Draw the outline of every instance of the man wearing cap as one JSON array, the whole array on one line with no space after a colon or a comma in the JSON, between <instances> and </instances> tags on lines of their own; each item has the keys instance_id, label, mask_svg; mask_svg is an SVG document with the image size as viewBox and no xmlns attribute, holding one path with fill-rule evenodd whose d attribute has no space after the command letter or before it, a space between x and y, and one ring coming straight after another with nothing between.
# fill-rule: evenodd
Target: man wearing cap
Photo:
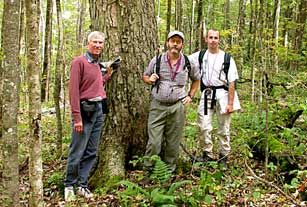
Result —
<instances>
[{"instance_id":1,"label":"man wearing cap","mask_svg":"<svg viewBox=\"0 0 307 207\"><path fill-rule=\"evenodd\" d=\"M167 52L155 57L151 60L147 69L144 73L143 80L147 84L152 85L150 110L148 120L148 133L149 137L146 149L145 155L149 157L155 155L159 155L162 161L164 161L172 172L176 169L176 162L178 157L180 144L182 136L185 118L185 105L191 103L200 83L200 77L199 70L196 68L190 70L186 67L188 60L181 52L184 45L184 34L179 31L171 31L168 35L166 43L167 48ZM150 169L153 167L153 163L148 159L144 162L145 168ZM192 81L189 92L186 91L186 87L188 76ZM157 72L157 64L159 69Z\"/></svg>"}]
</instances>

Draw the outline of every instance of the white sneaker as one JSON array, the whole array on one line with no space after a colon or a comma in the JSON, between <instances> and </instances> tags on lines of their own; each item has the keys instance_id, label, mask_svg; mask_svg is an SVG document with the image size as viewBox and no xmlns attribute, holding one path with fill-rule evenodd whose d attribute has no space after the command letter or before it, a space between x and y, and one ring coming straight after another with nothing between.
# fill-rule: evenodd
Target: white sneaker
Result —
<instances>
[{"instance_id":1,"label":"white sneaker","mask_svg":"<svg viewBox=\"0 0 307 207\"><path fill-rule=\"evenodd\" d=\"M77 195L83 197L87 199L89 199L93 198L94 195L93 194L88 188L84 187L78 187L77 190Z\"/></svg>"},{"instance_id":2,"label":"white sneaker","mask_svg":"<svg viewBox=\"0 0 307 207\"><path fill-rule=\"evenodd\" d=\"M75 195L74 190L72 186L68 187L65 187L64 192L65 201L70 202L70 201L74 201L75 199Z\"/></svg>"}]
</instances>

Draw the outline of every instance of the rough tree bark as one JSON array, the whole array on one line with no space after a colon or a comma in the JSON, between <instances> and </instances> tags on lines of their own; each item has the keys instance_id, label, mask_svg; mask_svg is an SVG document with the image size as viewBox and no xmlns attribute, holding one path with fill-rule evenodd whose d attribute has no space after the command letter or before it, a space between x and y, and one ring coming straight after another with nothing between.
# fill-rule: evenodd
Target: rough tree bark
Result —
<instances>
[{"instance_id":1,"label":"rough tree bark","mask_svg":"<svg viewBox=\"0 0 307 207\"><path fill-rule=\"evenodd\" d=\"M1 123L0 140L1 153L0 157L1 161L0 172L1 176L0 191L0 206L6 207L7 206L19 206L19 190L18 153L17 123L19 100L18 96L19 90L19 37L19 20L20 2L17 0L13 1L5 1L4 6L3 15L1 44L2 46L1 51L3 52L4 58L1 63L0 70L1 76L1 85L0 89L1 99L1 114L0 118Z\"/></svg>"},{"instance_id":2,"label":"rough tree bark","mask_svg":"<svg viewBox=\"0 0 307 207\"><path fill-rule=\"evenodd\" d=\"M29 207L36 206L43 206L43 186L42 177L43 173L42 164L42 150L41 115L41 74L39 64L39 17L40 9L39 11L40 0L28 0L25 2L26 8L26 24L27 46L27 64L28 78L29 100L29 169L30 192L29 201Z\"/></svg>"},{"instance_id":3,"label":"rough tree bark","mask_svg":"<svg viewBox=\"0 0 307 207\"><path fill-rule=\"evenodd\" d=\"M134 155L143 156L147 140L147 117L149 105L149 87L144 84L142 80L143 73L150 60L155 54L155 49L157 46L157 27L154 12L154 0L114 1L101 0L96 5L96 9L100 11L99 15L92 21L95 23L99 22L100 27L94 28L96 30L104 31L107 37L103 54L104 59L111 59L120 55L123 60L120 68L113 74L112 79L106 84L106 89L110 102L110 112L105 120L104 132L101 141L99 153L99 163L94 175L91 179L91 184L98 186L113 177L124 176L129 162ZM92 11L97 14L97 11Z\"/></svg>"}]
</instances>

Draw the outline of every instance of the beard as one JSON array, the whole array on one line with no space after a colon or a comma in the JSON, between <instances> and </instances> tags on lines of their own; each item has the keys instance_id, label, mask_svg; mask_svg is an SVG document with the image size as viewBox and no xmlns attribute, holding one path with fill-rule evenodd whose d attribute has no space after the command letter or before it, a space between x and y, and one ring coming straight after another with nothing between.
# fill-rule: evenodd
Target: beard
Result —
<instances>
[{"instance_id":1,"label":"beard","mask_svg":"<svg viewBox=\"0 0 307 207\"><path fill-rule=\"evenodd\" d=\"M175 46L171 47L168 47L168 49L172 54L177 55L179 54L182 48L179 48Z\"/></svg>"}]
</instances>

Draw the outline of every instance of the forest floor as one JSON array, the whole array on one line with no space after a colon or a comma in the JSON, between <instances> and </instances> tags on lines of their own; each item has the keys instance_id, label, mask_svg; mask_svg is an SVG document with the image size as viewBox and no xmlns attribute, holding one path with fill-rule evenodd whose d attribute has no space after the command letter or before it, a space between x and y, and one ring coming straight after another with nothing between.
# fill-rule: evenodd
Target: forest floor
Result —
<instances>
[{"instance_id":1,"label":"forest floor","mask_svg":"<svg viewBox=\"0 0 307 207\"><path fill-rule=\"evenodd\" d=\"M216 162L200 163L193 163L187 154L183 149L180 152L179 162L176 171L166 182L160 183L151 177L148 173L138 169L128 171L124 180L130 182L118 184L112 186L93 189L95 196L93 200L86 200L79 198L73 202L65 203L63 193L63 181L65 170L67 157L63 157L60 159L54 159L55 145L56 124L54 115L44 117L43 124L47 126L43 131L44 137L43 155L44 161L43 167L44 173L44 198L45 206L93 206L111 207L130 206L134 207L143 206L167 206L171 207L176 206L186 207L190 206L211 207L283 207L306 206L307 201L306 179L303 185L298 186L291 182L292 177L288 179L274 171L274 165L270 165L266 173L263 160L260 160L243 155L239 148L240 142L232 139L232 152L229 156L228 161L229 169L222 169ZM28 206L29 191L28 162L23 156L24 161L20 165L20 202L21 206ZM195 155L195 149L200 144L196 141L191 141L191 137L196 137L197 133L195 121L195 113L192 118L188 116L188 122L186 126L183 144L187 147L186 151L192 151ZM65 135L63 142L63 154L67 156L67 151L69 145L70 123L67 119L64 127ZM163 196L156 200L155 193L159 192ZM26 152L22 147L25 143L21 143L21 153L22 155ZM20 139L27 143L26 134ZM177 186L174 191L170 191L172 185ZM239 137L236 131L234 126L233 134ZM164 204L160 203L159 199L164 199ZM131 188L131 183L137 184ZM21 133L26 130L22 128Z\"/></svg>"},{"instance_id":2,"label":"forest floor","mask_svg":"<svg viewBox=\"0 0 307 207\"><path fill-rule=\"evenodd\" d=\"M232 207L242 206L247 207L283 207L306 206L306 201L300 201L300 196L298 191L291 194L287 194L283 191L281 186L273 182L266 181L263 170L264 168L260 162L249 160L253 162L254 170L250 169L240 156L235 156L232 154L229 160L229 169L223 170L215 166L213 161L210 165L193 165L189 172L179 172L173 175L164 186L169 186L173 183L189 180L191 183L178 188L178 192L186 197L187 200L192 197L197 200L196 205L179 203L175 205L162 205L165 206L180 206L184 207L191 206L211 207L215 206ZM66 160L61 160L44 164L44 198L45 206L105 206L109 207L130 206L152 206L148 198L137 195L131 195L124 198L131 200L123 203L123 197L118 194L119 191L125 191L124 185L119 185L104 193L95 193L95 198L91 200L85 200L80 198L73 202L65 203L63 196L63 191L62 176L65 170ZM158 185L141 170L134 171L129 171L125 179L136 184L145 190L154 188ZM22 171L20 187L21 195L21 206L28 206L28 197L29 183L26 169ZM207 191L202 202L197 196L205 195L201 191ZM204 171L206 175L204 179Z\"/></svg>"}]
</instances>

